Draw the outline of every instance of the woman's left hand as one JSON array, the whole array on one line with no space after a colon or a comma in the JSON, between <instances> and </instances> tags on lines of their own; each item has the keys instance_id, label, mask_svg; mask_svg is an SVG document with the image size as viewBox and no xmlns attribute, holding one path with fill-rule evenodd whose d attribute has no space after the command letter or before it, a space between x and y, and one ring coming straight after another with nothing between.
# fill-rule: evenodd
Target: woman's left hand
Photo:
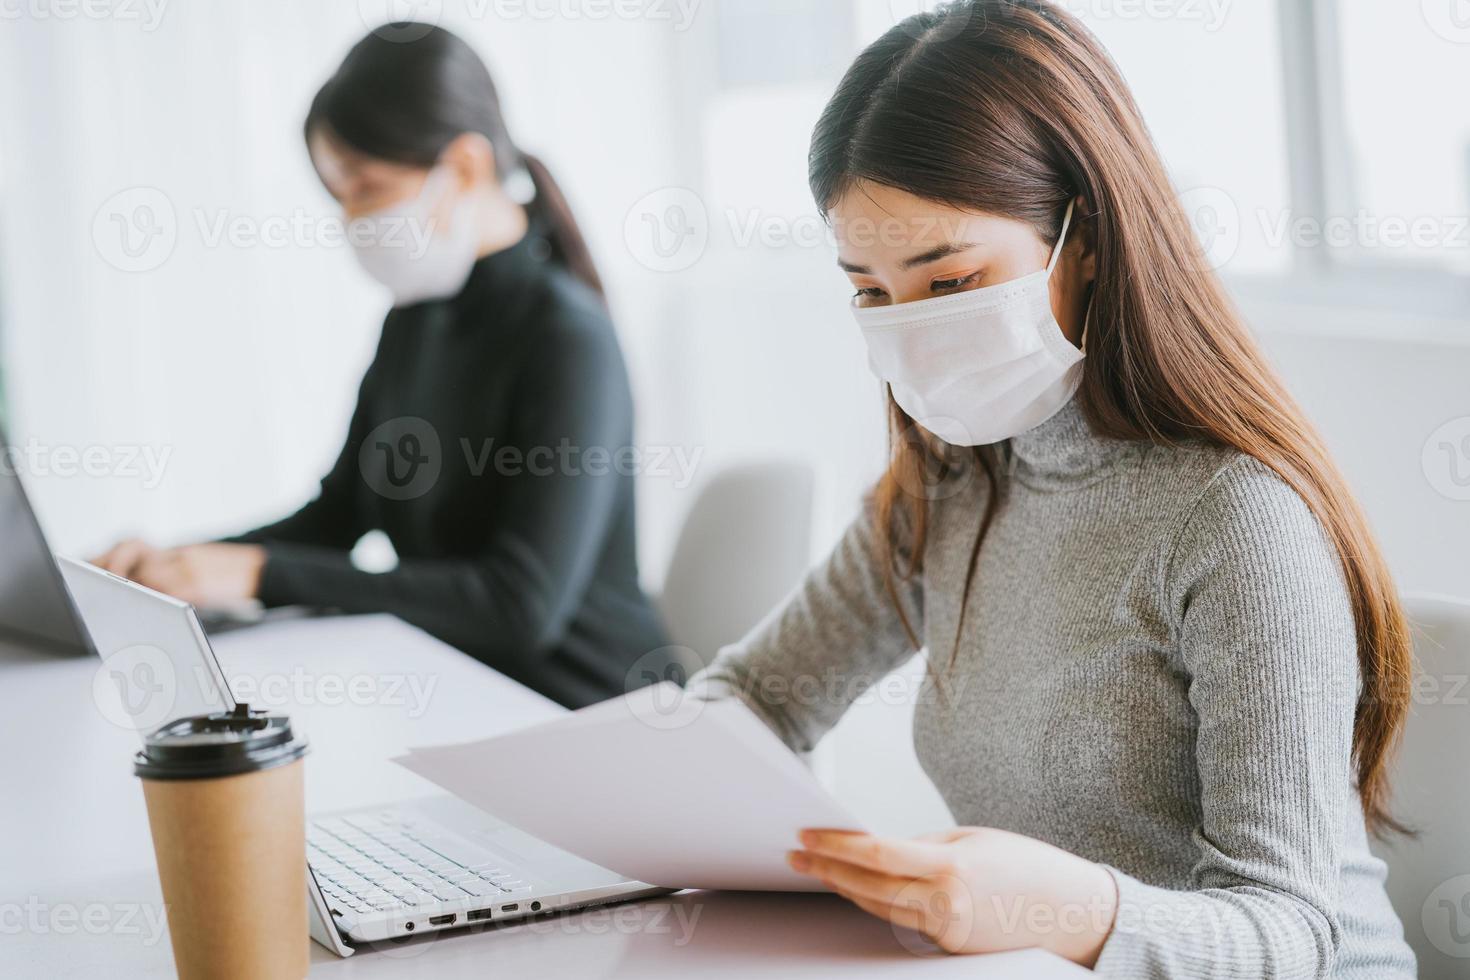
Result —
<instances>
[{"instance_id":1,"label":"woman's left hand","mask_svg":"<svg viewBox=\"0 0 1470 980\"><path fill-rule=\"evenodd\" d=\"M145 557L136 566L131 577L140 584L199 606L221 605L256 597L266 556L264 548L257 545L225 543L205 543L159 550Z\"/></svg>"},{"instance_id":2,"label":"woman's left hand","mask_svg":"<svg viewBox=\"0 0 1470 980\"><path fill-rule=\"evenodd\" d=\"M793 869L816 878L869 913L929 937L939 948L952 953L980 953L1039 946L1087 967L1094 965L1112 928L1117 903L1116 884L1105 868L1041 841L996 829L960 827L909 840L845 831L807 829L800 834L802 848L787 855Z\"/></svg>"}]
</instances>

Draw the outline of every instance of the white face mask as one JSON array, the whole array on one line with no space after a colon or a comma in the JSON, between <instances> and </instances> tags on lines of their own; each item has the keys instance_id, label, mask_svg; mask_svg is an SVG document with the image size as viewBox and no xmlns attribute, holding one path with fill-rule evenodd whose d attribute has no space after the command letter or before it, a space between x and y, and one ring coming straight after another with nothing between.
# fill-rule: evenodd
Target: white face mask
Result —
<instances>
[{"instance_id":1,"label":"white face mask","mask_svg":"<svg viewBox=\"0 0 1470 980\"><path fill-rule=\"evenodd\" d=\"M430 171L418 196L353 220L352 245L361 268L392 291L395 306L451 297L462 291L478 253L480 241L473 200L463 196L455 202L447 218L435 218L435 213L445 196L453 194L453 173L438 166Z\"/></svg>"},{"instance_id":2,"label":"white face mask","mask_svg":"<svg viewBox=\"0 0 1470 980\"><path fill-rule=\"evenodd\" d=\"M877 376L888 383L899 406L920 425L952 446L977 446L1003 441L1037 426L1059 411L1071 398L1081 382L1083 354L1066 339L1052 312L1048 282L1062 251L1074 206L1069 203L1059 238L1045 268L1022 278L957 294L886 307L853 308L868 348L870 367Z\"/></svg>"}]
</instances>

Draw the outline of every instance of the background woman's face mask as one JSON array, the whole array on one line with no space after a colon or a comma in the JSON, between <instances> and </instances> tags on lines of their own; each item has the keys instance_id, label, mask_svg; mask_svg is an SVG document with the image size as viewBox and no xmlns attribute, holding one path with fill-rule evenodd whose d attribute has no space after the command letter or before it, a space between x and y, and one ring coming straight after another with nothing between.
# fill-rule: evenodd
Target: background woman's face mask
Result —
<instances>
[{"instance_id":1,"label":"background woman's face mask","mask_svg":"<svg viewBox=\"0 0 1470 980\"><path fill-rule=\"evenodd\" d=\"M461 292L477 258L480 237L473 200L454 191L454 174L441 166L431 169L420 192L414 197L352 220L351 237L354 252L362 269L389 289L397 306L450 297ZM448 208L443 207L445 200L453 198Z\"/></svg>"},{"instance_id":2,"label":"background woman's face mask","mask_svg":"<svg viewBox=\"0 0 1470 980\"><path fill-rule=\"evenodd\" d=\"M976 446L999 442L1033 428L1056 413L1070 400L1081 382L1083 355L1065 336L1052 311L1048 281L1061 255L1075 207L1069 203L1060 235L1043 270L1000 284L909 303L852 310L868 347L870 368L888 384L898 405L919 424L951 445Z\"/></svg>"}]
</instances>

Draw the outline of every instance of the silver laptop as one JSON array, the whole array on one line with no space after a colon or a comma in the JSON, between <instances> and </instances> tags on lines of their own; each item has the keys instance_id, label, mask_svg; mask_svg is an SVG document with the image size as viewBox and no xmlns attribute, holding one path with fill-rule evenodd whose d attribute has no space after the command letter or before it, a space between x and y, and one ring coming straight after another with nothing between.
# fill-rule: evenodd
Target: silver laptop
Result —
<instances>
[{"instance_id":1,"label":"silver laptop","mask_svg":"<svg viewBox=\"0 0 1470 980\"><path fill-rule=\"evenodd\" d=\"M627 878L562 851L451 796L440 795L379 808L314 815L307 821L311 901L322 921L313 923L313 937L343 955L351 951L339 941L370 942L608 903L668 892ZM230 709L234 703L229 684L191 605L83 563L60 557L61 574L104 663L116 664L123 686L148 656L166 656L174 690L167 718L145 717L145 702L126 707L144 732L177 718Z\"/></svg>"},{"instance_id":2,"label":"silver laptop","mask_svg":"<svg viewBox=\"0 0 1470 980\"><path fill-rule=\"evenodd\" d=\"M83 657L94 652L87 631L80 625L76 610L61 582L60 576L25 492L4 434L0 431L0 547L5 555L0 567L0 641L29 653Z\"/></svg>"}]
</instances>

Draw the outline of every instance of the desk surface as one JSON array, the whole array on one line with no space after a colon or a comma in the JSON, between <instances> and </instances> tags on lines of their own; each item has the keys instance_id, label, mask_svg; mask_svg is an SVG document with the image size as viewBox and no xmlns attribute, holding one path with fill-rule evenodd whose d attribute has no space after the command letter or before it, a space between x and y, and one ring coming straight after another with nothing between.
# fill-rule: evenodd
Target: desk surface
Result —
<instances>
[{"instance_id":1,"label":"desk surface","mask_svg":"<svg viewBox=\"0 0 1470 980\"><path fill-rule=\"evenodd\" d=\"M128 763L138 737L110 720L93 689L97 661L0 651L0 783L5 817L0 834L0 976L65 978L171 976L172 964L143 802ZM981 958L932 956L923 944L831 896L685 892L676 896L468 933L421 937L405 945L340 959L312 943L312 977L481 977L490 968L512 977L651 977L688 975L787 977L840 968L846 976L1082 977L1088 972L1036 951ZM306 779L308 810L369 806L436 792L437 788L386 760L409 746L480 738L553 717L563 709L394 618L378 616L281 622L220 636L214 644L239 697L291 715L312 740Z\"/></svg>"}]
</instances>

